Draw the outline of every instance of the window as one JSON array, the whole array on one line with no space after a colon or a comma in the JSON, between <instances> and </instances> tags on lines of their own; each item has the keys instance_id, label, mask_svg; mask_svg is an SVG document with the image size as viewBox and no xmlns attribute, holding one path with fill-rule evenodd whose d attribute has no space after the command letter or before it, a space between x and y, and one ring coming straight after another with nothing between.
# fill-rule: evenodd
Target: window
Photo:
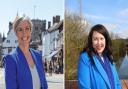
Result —
<instances>
[{"instance_id":1,"label":"window","mask_svg":"<svg viewBox=\"0 0 128 89\"><path fill-rule=\"evenodd\" d=\"M15 44L16 43L19 41L15 40Z\"/></svg>"},{"instance_id":2,"label":"window","mask_svg":"<svg viewBox=\"0 0 128 89\"><path fill-rule=\"evenodd\" d=\"M8 52L9 54L12 50L12 48L8 48Z\"/></svg>"},{"instance_id":3,"label":"window","mask_svg":"<svg viewBox=\"0 0 128 89\"><path fill-rule=\"evenodd\" d=\"M7 43L10 43L10 40L7 40Z\"/></svg>"},{"instance_id":4,"label":"window","mask_svg":"<svg viewBox=\"0 0 128 89\"><path fill-rule=\"evenodd\" d=\"M34 29L38 31L38 27L34 27L36 28Z\"/></svg>"}]
</instances>

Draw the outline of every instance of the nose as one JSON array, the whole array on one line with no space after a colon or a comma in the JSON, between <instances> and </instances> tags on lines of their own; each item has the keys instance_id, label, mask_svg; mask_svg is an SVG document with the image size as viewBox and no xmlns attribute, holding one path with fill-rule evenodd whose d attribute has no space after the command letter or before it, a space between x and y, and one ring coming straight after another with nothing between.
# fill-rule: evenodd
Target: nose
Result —
<instances>
[{"instance_id":1,"label":"nose","mask_svg":"<svg viewBox=\"0 0 128 89\"><path fill-rule=\"evenodd\" d=\"M23 36L26 36L27 33L26 30L23 30L22 32Z\"/></svg>"},{"instance_id":2,"label":"nose","mask_svg":"<svg viewBox=\"0 0 128 89\"><path fill-rule=\"evenodd\" d=\"M24 29L22 32L24 35L26 33Z\"/></svg>"},{"instance_id":3,"label":"nose","mask_svg":"<svg viewBox=\"0 0 128 89\"><path fill-rule=\"evenodd\" d=\"M97 42L99 45L101 42L99 38Z\"/></svg>"}]
</instances>

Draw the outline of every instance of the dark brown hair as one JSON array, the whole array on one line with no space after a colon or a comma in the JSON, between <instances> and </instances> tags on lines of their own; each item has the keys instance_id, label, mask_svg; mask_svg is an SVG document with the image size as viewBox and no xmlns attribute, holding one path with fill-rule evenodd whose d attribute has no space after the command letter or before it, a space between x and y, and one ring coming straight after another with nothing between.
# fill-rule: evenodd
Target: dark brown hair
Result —
<instances>
[{"instance_id":1,"label":"dark brown hair","mask_svg":"<svg viewBox=\"0 0 128 89\"><path fill-rule=\"evenodd\" d=\"M88 41L86 45L86 46L83 51L85 52L85 50L88 54L92 63L94 64L93 55L96 53L92 45L92 36L94 31L96 31L103 35L105 38L106 43L105 48L103 52L103 55L106 55L111 63L113 63L112 52L112 47L111 49L112 45L111 39L107 30L103 25L99 24L96 25L92 27L90 32L88 36Z\"/></svg>"}]
</instances>

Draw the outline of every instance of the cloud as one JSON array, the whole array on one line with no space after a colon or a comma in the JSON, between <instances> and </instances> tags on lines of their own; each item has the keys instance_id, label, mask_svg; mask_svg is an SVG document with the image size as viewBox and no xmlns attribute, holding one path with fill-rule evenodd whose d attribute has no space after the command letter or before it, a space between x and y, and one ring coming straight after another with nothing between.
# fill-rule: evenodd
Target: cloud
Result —
<instances>
[{"instance_id":1,"label":"cloud","mask_svg":"<svg viewBox=\"0 0 128 89\"><path fill-rule=\"evenodd\" d=\"M120 16L125 16L123 17L128 16L128 8L126 8L122 10L117 14Z\"/></svg>"},{"instance_id":2,"label":"cloud","mask_svg":"<svg viewBox=\"0 0 128 89\"><path fill-rule=\"evenodd\" d=\"M85 14L85 16L88 18L95 19L99 20L97 19L107 19L109 17L99 16L91 14Z\"/></svg>"},{"instance_id":3,"label":"cloud","mask_svg":"<svg viewBox=\"0 0 128 89\"><path fill-rule=\"evenodd\" d=\"M117 22L120 24L126 24L127 26L128 22L128 19L123 20L123 18L121 21L121 19Z\"/></svg>"},{"instance_id":4,"label":"cloud","mask_svg":"<svg viewBox=\"0 0 128 89\"><path fill-rule=\"evenodd\" d=\"M125 30L120 30L120 32L118 34L120 38L124 38L124 39L128 38L128 29L123 29Z\"/></svg>"},{"instance_id":5,"label":"cloud","mask_svg":"<svg viewBox=\"0 0 128 89\"><path fill-rule=\"evenodd\" d=\"M103 23L103 24L108 30L110 32L117 29L119 26L118 24L107 23Z\"/></svg>"},{"instance_id":6,"label":"cloud","mask_svg":"<svg viewBox=\"0 0 128 89\"><path fill-rule=\"evenodd\" d=\"M128 9L124 9L126 10L122 10L122 12L118 13L118 17L119 16L118 18L116 14L115 17L100 16L89 14L85 14L86 18L90 20L88 21L91 21L92 25L94 22L94 24L99 23L103 24L111 34L111 32L117 34L119 34L117 35L121 38L128 38L128 31L127 26L128 22ZM127 30L125 30L126 28Z\"/></svg>"},{"instance_id":7,"label":"cloud","mask_svg":"<svg viewBox=\"0 0 128 89\"><path fill-rule=\"evenodd\" d=\"M127 29L122 29L122 26L121 29L119 24L115 24L105 23L103 25L107 28L110 33L113 32L113 33L118 35L120 38L124 38L124 39L128 38L128 29L126 28Z\"/></svg>"}]
</instances>

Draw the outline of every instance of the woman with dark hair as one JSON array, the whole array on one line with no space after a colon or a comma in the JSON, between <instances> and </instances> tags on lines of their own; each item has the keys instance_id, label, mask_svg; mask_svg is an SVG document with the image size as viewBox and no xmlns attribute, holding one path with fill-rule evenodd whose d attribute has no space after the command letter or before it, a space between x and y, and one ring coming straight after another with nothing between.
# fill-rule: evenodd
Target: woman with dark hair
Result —
<instances>
[{"instance_id":1,"label":"woman with dark hair","mask_svg":"<svg viewBox=\"0 0 128 89\"><path fill-rule=\"evenodd\" d=\"M112 43L109 34L107 30L103 25L99 24L98 24L93 27L92 27L88 37L88 42L85 49L84 50L80 55L79 59L78 68L78 82L80 89L121 89L121 84L119 79L118 76L115 66L113 62L112 51Z\"/></svg>"}]
</instances>

